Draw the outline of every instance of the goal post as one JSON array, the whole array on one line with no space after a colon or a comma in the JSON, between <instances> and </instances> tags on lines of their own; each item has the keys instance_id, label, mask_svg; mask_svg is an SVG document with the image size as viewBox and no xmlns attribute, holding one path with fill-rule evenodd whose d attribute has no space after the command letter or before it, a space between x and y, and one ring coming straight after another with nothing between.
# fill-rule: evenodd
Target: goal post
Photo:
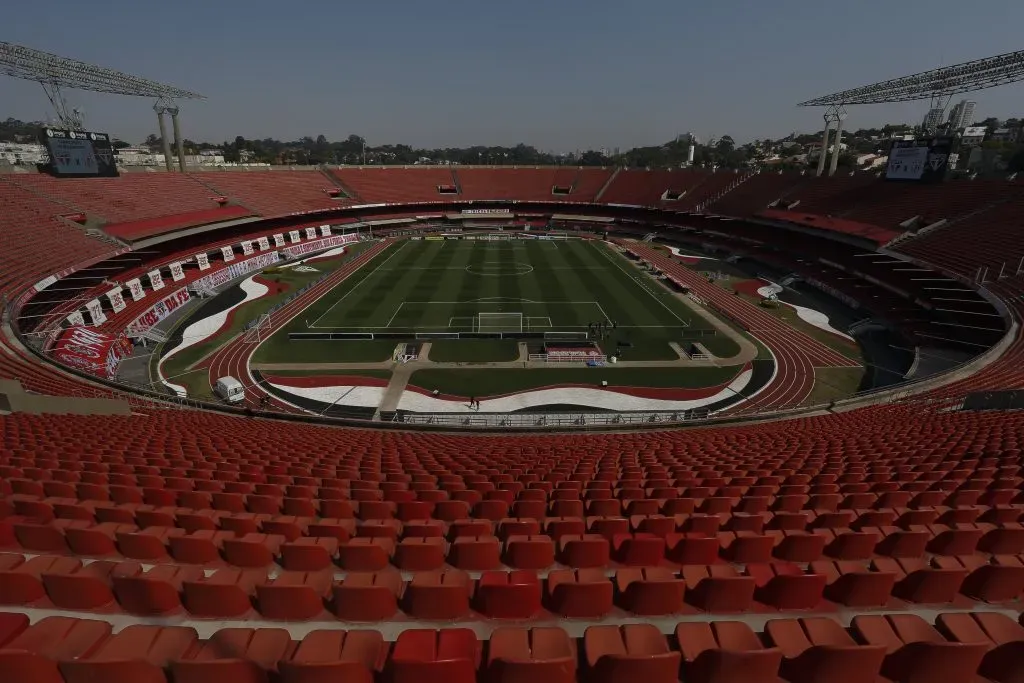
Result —
<instances>
[{"instance_id":1,"label":"goal post","mask_svg":"<svg viewBox=\"0 0 1024 683\"><path fill-rule=\"evenodd\" d=\"M479 312L476 317L476 331L486 333L516 332L520 334L523 330L523 316L522 312Z\"/></svg>"}]
</instances>

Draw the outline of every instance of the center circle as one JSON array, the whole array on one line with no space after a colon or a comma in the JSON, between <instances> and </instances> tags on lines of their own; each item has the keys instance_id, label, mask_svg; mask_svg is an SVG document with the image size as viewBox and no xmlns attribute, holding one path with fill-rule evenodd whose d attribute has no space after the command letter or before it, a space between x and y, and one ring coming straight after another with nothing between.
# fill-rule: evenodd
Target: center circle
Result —
<instances>
[{"instance_id":1,"label":"center circle","mask_svg":"<svg viewBox=\"0 0 1024 683\"><path fill-rule=\"evenodd\" d=\"M490 261L467 266L464 268L468 273L480 276L515 276L528 274L534 270L534 267L529 264L520 262L509 262Z\"/></svg>"}]
</instances>

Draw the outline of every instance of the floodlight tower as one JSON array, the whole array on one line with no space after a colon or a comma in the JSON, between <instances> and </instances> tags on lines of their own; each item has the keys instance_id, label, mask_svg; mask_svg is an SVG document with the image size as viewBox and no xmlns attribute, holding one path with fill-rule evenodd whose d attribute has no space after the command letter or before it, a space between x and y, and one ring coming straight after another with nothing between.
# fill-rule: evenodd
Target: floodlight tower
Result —
<instances>
[{"instance_id":1,"label":"floodlight tower","mask_svg":"<svg viewBox=\"0 0 1024 683\"><path fill-rule=\"evenodd\" d=\"M172 170L171 152L170 144L166 129L164 115L168 110L168 106L163 98L155 103L153 108L157 115L159 129L161 141L165 158L165 168L168 172Z\"/></svg>"}]
</instances>

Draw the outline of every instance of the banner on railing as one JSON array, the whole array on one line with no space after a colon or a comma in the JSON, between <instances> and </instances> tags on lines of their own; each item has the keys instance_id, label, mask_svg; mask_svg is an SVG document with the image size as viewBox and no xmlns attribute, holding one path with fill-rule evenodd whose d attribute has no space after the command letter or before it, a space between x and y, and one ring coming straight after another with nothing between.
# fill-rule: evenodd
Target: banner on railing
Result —
<instances>
[{"instance_id":1,"label":"banner on railing","mask_svg":"<svg viewBox=\"0 0 1024 683\"><path fill-rule=\"evenodd\" d=\"M127 326L125 331L130 335L138 335L145 332L166 318L175 310L190 300L190 294L187 288L182 288L168 295L156 303Z\"/></svg>"},{"instance_id":2,"label":"banner on railing","mask_svg":"<svg viewBox=\"0 0 1024 683\"><path fill-rule=\"evenodd\" d=\"M254 253L254 249L251 241L246 240L241 242L242 249L243 251L243 255L248 256L252 255Z\"/></svg>"},{"instance_id":3,"label":"banner on railing","mask_svg":"<svg viewBox=\"0 0 1024 683\"><path fill-rule=\"evenodd\" d=\"M197 289L214 289L242 275L270 266L280 260L279 252L274 251L258 255L252 258L232 264L232 265L207 275L195 281L192 286Z\"/></svg>"},{"instance_id":4,"label":"banner on railing","mask_svg":"<svg viewBox=\"0 0 1024 683\"><path fill-rule=\"evenodd\" d=\"M119 286L109 291L106 295L115 313L119 313L127 307L123 297L122 288Z\"/></svg>"},{"instance_id":5,"label":"banner on railing","mask_svg":"<svg viewBox=\"0 0 1024 683\"><path fill-rule=\"evenodd\" d=\"M177 282L185 278L185 277L182 265L180 262L172 262L170 265L170 269L173 281Z\"/></svg>"},{"instance_id":6,"label":"banner on railing","mask_svg":"<svg viewBox=\"0 0 1024 683\"><path fill-rule=\"evenodd\" d=\"M210 268L210 265L208 255L206 252L201 252L196 255L196 261L200 270L202 271Z\"/></svg>"},{"instance_id":7,"label":"banner on railing","mask_svg":"<svg viewBox=\"0 0 1024 683\"><path fill-rule=\"evenodd\" d=\"M159 269L148 272L148 277L150 281L151 287L154 291L158 291L165 286L160 270Z\"/></svg>"},{"instance_id":8,"label":"banner on railing","mask_svg":"<svg viewBox=\"0 0 1024 683\"><path fill-rule=\"evenodd\" d=\"M301 240L300 234L298 230L293 230L288 233L290 240L292 244L298 244Z\"/></svg>"},{"instance_id":9,"label":"banner on railing","mask_svg":"<svg viewBox=\"0 0 1024 683\"><path fill-rule=\"evenodd\" d=\"M331 225L320 225L320 233L322 237L327 237L331 235Z\"/></svg>"},{"instance_id":10,"label":"banner on railing","mask_svg":"<svg viewBox=\"0 0 1024 683\"><path fill-rule=\"evenodd\" d=\"M69 315L68 315L66 319L69 324L72 325L84 326L85 324L84 317L81 311L76 311Z\"/></svg>"},{"instance_id":11,"label":"banner on railing","mask_svg":"<svg viewBox=\"0 0 1024 683\"><path fill-rule=\"evenodd\" d=\"M351 233L346 235L338 235L305 243L287 248L284 253L287 258L292 258L302 255L351 243L358 241L358 235Z\"/></svg>"},{"instance_id":12,"label":"banner on railing","mask_svg":"<svg viewBox=\"0 0 1024 683\"><path fill-rule=\"evenodd\" d=\"M234 252L232 246L222 246L221 250L224 262L229 262L233 261L235 257Z\"/></svg>"},{"instance_id":13,"label":"banner on railing","mask_svg":"<svg viewBox=\"0 0 1024 683\"><path fill-rule=\"evenodd\" d=\"M53 354L60 362L79 368L108 379L114 378L120 362L131 353L132 345L124 334L116 335L101 333L83 326L74 326L64 331L56 343Z\"/></svg>"},{"instance_id":14,"label":"banner on railing","mask_svg":"<svg viewBox=\"0 0 1024 683\"><path fill-rule=\"evenodd\" d=\"M273 236L275 247L280 248L286 246L285 238L283 234L274 234Z\"/></svg>"},{"instance_id":15,"label":"banner on railing","mask_svg":"<svg viewBox=\"0 0 1024 683\"><path fill-rule=\"evenodd\" d=\"M306 238L309 239L315 239L317 236L317 230L315 226L309 226L305 228Z\"/></svg>"},{"instance_id":16,"label":"banner on railing","mask_svg":"<svg viewBox=\"0 0 1024 683\"><path fill-rule=\"evenodd\" d=\"M91 316L92 324L97 326L103 324L107 319L102 310L102 306L99 299L93 299L86 304L86 308Z\"/></svg>"},{"instance_id":17,"label":"banner on railing","mask_svg":"<svg viewBox=\"0 0 1024 683\"><path fill-rule=\"evenodd\" d=\"M266 236L262 236L257 240L260 251L269 251L270 247L268 238Z\"/></svg>"},{"instance_id":18,"label":"banner on railing","mask_svg":"<svg viewBox=\"0 0 1024 683\"><path fill-rule=\"evenodd\" d=\"M137 302L145 298L146 294L139 278L135 278L125 283L132 297L133 301Z\"/></svg>"}]
</instances>

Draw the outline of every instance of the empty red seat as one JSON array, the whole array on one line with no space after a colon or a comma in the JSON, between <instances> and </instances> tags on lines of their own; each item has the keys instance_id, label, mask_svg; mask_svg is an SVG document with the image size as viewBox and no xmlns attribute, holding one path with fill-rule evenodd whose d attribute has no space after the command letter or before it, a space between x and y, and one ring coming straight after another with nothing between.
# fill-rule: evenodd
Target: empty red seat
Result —
<instances>
[{"instance_id":1,"label":"empty red seat","mask_svg":"<svg viewBox=\"0 0 1024 683\"><path fill-rule=\"evenodd\" d=\"M526 570L516 570L511 572L493 571L484 572L479 580L475 595L476 610L489 617L507 619L528 619L540 611L542 594L541 582L534 571Z\"/></svg>"},{"instance_id":2,"label":"empty red seat","mask_svg":"<svg viewBox=\"0 0 1024 683\"><path fill-rule=\"evenodd\" d=\"M390 660L394 683L475 683L481 655L480 646L472 630L466 629L445 629L440 631L412 629L401 632L395 643Z\"/></svg>"},{"instance_id":3,"label":"empty red seat","mask_svg":"<svg viewBox=\"0 0 1024 683\"><path fill-rule=\"evenodd\" d=\"M682 608L685 589L685 582L674 574L669 568L649 567L647 568L624 568L617 571L615 578L616 587L623 607L636 614L647 615L663 615L679 612Z\"/></svg>"},{"instance_id":4,"label":"empty red seat","mask_svg":"<svg viewBox=\"0 0 1024 683\"><path fill-rule=\"evenodd\" d=\"M812 562L810 566L812 571L825 577L826 583L823 595L829 600L850 607L878 607L888 605L897 576L895 572L874 570L860 562L850 561L826 561Z\"/></svg>"},{"instance_id":5,"label":"empty red seat","mask_svg":"<svg viewBox=\"0 0 1024 683\"><path fill-rule=\"evenodd\" d=\"M491 634L488 645L487 669L490 677L496 683L575 683L577 656L573 640L561 628L539 627L530 629L502 627L494 630Z\"/></svg>"},{"instance_id":6,"label":"empty red seat","mask_svg":"<svg viewBox=\"0 0 1024 683\"><path fill-rule=\"evenodd\" d=\"M947 603L953 601L968 573L967 569L953 558L945 558L935 557L930 561L917 558L876 558L872 563L872 567L878 571L890 572L896 574L896 581L893 591L893 595L907 601L918 603Z\"/></svg>"},{"instance_id":7,"label":"empty red seat","mask_svg":"<svg viewBox=\"0 0 1024 683\"><path fill-rule=\"evenodd\" d=\"M789 563L775 563L771 564L747 564L746 571L756 581L755 598L760 602L784 610L812 609L821 602L826 582L826 577L813 571L806 571L797 565Z\"/></svg>"},{"instance_id":8,"label":"empty red seat","mask_svg":"<svg viewBox=\"0 0 1024 683\"><path fill-rule=\"evenodd\" d=\"M426 571L439 569L445 564L446 541L440 537L415 537L402 539L396 548L394 556L394 563L396 567L408 571Z\"/></svg>"},{"instance_id":9,"label":"empty red seat","mask_svg":"<svg viewBox=\"0 0 1024 683\"><path fill-rule=\"evenodd\" d=\"M41 575L48 573L68 574L78 570L83 564L76 558L44 555L33 557L26 561L21 555L6 554L0 556L0 604L11 605L28 605L45 597L45 590Z\"/></svg>"},{"instance_id":10,"label":"empty red seat","mask_svg":"<svg viewBox=\"0 0 1024 683\"><path fill-rule=\"evenodd\" d=\"M387 654L387 645L379 632L366 630L350 631L330 629L313 631L307 634L293 651L278 662L277 667L282 683L320 683L331 680L336 680L357 683L373 683L375 675L383 670Z\"/></svg>"},{"instance_id":11,"label":"empty red seat","mask_svg":"<svg viewBox=\"0 0 1024 683\"><path fill-rule=\"evenodd\" d=\"M29 627L29 619L27 615L18 613L0 612L0 648L2 648L5 644L21 634Z\"/></svg>"},{"instance_id":12,"label":"empty red seat","mask_svg":"<svg viewBox=\"0 0 1024 683\"><path fill-rule=\"evenodd\" d=\"M257 609L264 616L271 619L294 621L314 619L324 611L324 600L329 593L333 580L333 575L330 571L310 572L285 571L265 582L256 584Z\"/></svg>"},{"instance_id":13,"label":"empty red seat","mask_svg":"<svg viewBox=\"0 0 1024 683\"><path fill-rule=\"evenodd\" d=\"M576 568L604 567L610 562L610 543L606 538L597 534L566 534L558 538L559 552L559 559L563 564Z\"/></svg>"},{"instance_id":14,"label":"empty red seat","mask_svg":"<svg viewBox=\"0 0 1024 683\"><path fill-rule=\"evenodd\" d=\"M961 593L976 599L992 603L1014 601L1024 594L1024 557L1008 555L994 555L990 557L980 556L970 556L957 558L970 572L960 587Z\"/></svg>"},{"instance_id":15,"label":"empty red seat","mask_svg":"<svg viewBox=\"0 0 1024 683\"><path fill-rule=\"evenodd\" d=\"M804 619L772 619L765 624L765 632L770 642L781 651L784 657L781 670L784 678L794 683L876 683L887 649L881 645L859 645L838 622L830 618L809 618Z\"/></svg>"},{"instance_id":16,"label":"empty red seat","mask_svg":"<svg viewBox=\"0 0 1024 683\"><path fill-rule=\"evenodd\" d=\"M227 531L200 529L184 535L173 536L168 539L169 552L175 561L188 564L209 565L221 564L221 554L225 540L234 539L234 533Z\"/></svg>"},{"instance_id":17,"label":"empty red seat","mask_svg":"<svg viewBox=\"0 0 1024 683\"><path fill-rule=\"evenodd\" d=\"M463 536L454 539L449 549L448 561L451 565L460 569L477 571L500 568L501 564L500 551L500 543L495 536Z\"/></svg>"},{"instance_id":18,"label":"empty red seat","mask_svg":"<svg viewBox=\"0 0 1024 683\"><path fill-rule=\"evenodd\" d=\"M917 615L861 615L853 618L852 629L857 632L860 641L866 644L885 647L886 655L881 674L890 680L911 683L929 683L935 681L954 683L971 683L974 679L988 647L983 643L959 643L947 641L939 632Z\"/></svg>"},{"instance_id":19,"label":"empty red seat","mask_svg":"<svg viewBox=\"0 0 1024 683\"><path fill-rule=\"evenodd\" d=\"M165 680L164 670L168 668L172 661L180 659L197 644L197 634L192 628L142 625L130 625L104 641L86 656L73 659L62 659L59 666L66 683L94 683L98 681L113 683L156 682Z\"/></svg>"},{"instance_id":20,"label":"empty red seat","mask_svg":"<svg viewBox=\"0 0 1024 683\"><path fill-rule=\"evenodd\" d=\"M665 539L650 533L640 532L634 534L615 534L612 538L612 549L615 559L622 564L633 566L655 566L663 562L665 551Z\"/></svg>"},{"instance_id":21,"label":"empty red seat","mask_svg":"<svg viewBox=\"0 0 1024 683\"><path fill-rule=\"evenodd\" d=\"M508 538L505 544L505 563L511 567L521 569L545 569L554 564L555 554L554 543L547 535L513 535Z\"/></svg>"},{"instance_id":22,"label":"empty red seat","mask_svg":"<svg viewBox=\"0 0 1024 683\"><path fill-rule=\"evenodd\" d=\"M671 533L666 536L666 557L669 561L683 565L709 565L718 562L720 546L718 539L698 532Z\"/></svg>"},{"instance_id":23,"label":"empty red seat","mask_svg":"<svg viewBox=\"0 0 1024 683\"><path fill-rule=\"evenodd\" d=\"M377 571L386 568L389 564L395 549L395 542L392 538L378 537L356 537L340 544L338 550L338 562L341 567L350 571Z\"/></svg>"},{"instance_id":24,"label":"empty red seat","mask_svg":"<svg viewBox=\"0 0 1024 683\"><path fill-rule=\"evenodd\" d=\"M55 616L45 618L30 627L25 619L22 627L5 643L0 643L0 671L7 681L30 681L34 683L64 683L56 662L88 656L111 634L111 627L108 622Z\"/></svg>"},{"instance_id":25,"label":"empty red seat","mask_svg":"<svg viewBox=\"0 0 1024 683\"><path fill-rule=\"evenodd\" d=\"M986 645L987 650L978 673L990 680L1011 683L1016 683L1021 680L1024 670L1021 665L1024 655L1024 627L1009 617L998 613L975 612L971 613L940 614L937 619L937 624L953 642L969 644L982 643Z\"/></svg>"},{"instance_id":26,"label":"empty red seat","mask_svg":"<svg viewBox=\"0 0 1024 683\"><path fill-rule=\"evenodd\" d=\"M673 683L679 679L680 653L670 649L666 638L655 626L644 624L632 624L624 626L591 626L586 629L583 640L586 661L591 679L599 683L627 683L631 681L642 680L654 683Z\"/></svg>"},{"instance_id":27,"label":"empty red seat","mask_svg":"<svg viewBox=\"0 0 1024 683\"><path fill-rule=\"evenodd\" d=\"M473 585L469 575L459 569L451 571L435 571L419 572L413 575L405 590L405 611L418 618L437 620L446 619L455 619L466 615L469 611Z\"/></svg>"},{"instance_id":28,"label":"empty red seat","mask_svg":"<svg viewBox=\"0 0 1024 683\"><path fill-rule=\"evenodd\" d=\"M682 577L686 584L686 593L688 602L703 610L710 612L739 612L746 611L752 603L756 586L754 577L741 575L733 566L724 564L704 566L689 565L682 568Z\"/></svg>"},{"instance_id":29,"label":"empty red seat","mask_svg":"<svg viewBox=\"0 0 1024 683\"><path fill-rule=\"evenodd\" d=\"M133 614L164 614L181 608L181 598L182 584L186 581L196 581L203 576L203 570L198 567L181 567L173 565L161 564L151 568L145 572L129 575L116 575L111 578L115 597L124 610Z\"/></svg>"},{"instance_id":30,"label":"empty red seat","mask_svg":"<svg viewBox=\"0 0 1024 683\"><path fill-rule=\"evenodd\" d=\"M282 536L259 533L248 533L240 538L227 538L223 540L223 551L225 560L234 566L251 568L266 567L274 563L276 558L279 553L281 544L287 540Z\"/></svg>"},{"instance_id":31,"label":"empty red seat","mask_svg":"<svg viewBox=\"0 0 1024 683\"><path fill-rule=\"evenodd\" d=\"M114 576L135 576L141 572L141 565L135 562L118 563L109 561L98 561L69 570L46 571L41 576L47 595L56 607L67 609L92 610L99 609L115 602L111 583Z\"/></svg>"},{"instance_id":32,"label":"empty red seat","mask_svg":"<svg viewBox=\"0 0 1024 683\"><path fill-rule=\"evenodd\" d=\"M173 660L170 667L174 683L222 683L226 681L266 681L277 669L277 663L290 653L292 645L288 630L271 628L250 629L246 628L226 628L220 630L191 650L184 657Z\"/></svg>"},{"instance_id":33,"label":"empty red seat","mask_svg":"<svg viewBox=\"0 0 1024 683\"><path fill-rule=\"evenodd\" d=\"M332 587L332 612L341 619L349 621L381 621L392 617L398 609L398 600L402 592L403 584L401 575L392 569L378 572L350 572L339 582Z\"/></svg>"},{"instance_id":34,"label":"empty red seat","mask_svg":"<svg viewBox=\"0 0 1024 683\"><path fill-rule=\"evenodd\" d=\"M685 680L697 683L728 683L734 681L748 681L752 683L775 683L778 679L782 655L778 648L769 648L763 645L754 632L744 622L728 621L715 621L710 623L684 622L677 625L675 633L682 655Z\"/></svg>"},{"instance_id":35,"label":"empty red seat","mask_svg":"<svg viewBox=\"0 0 1024 683\"><path fill-rule=\"evenodd\" d=\"M719 532L718 537L721 548L722 556L735 563L743 564L752 563L766 563L771 561L774 544L774 538L763 534L747 531L737 532Z\"/></svg>"},{"instance_id":36,"label":"empty red seat","mask_svg":"<svg viewBox=\"0 0 1024 683\"><path fill-rule=\"evenodd\" d=\"M566 617L589 617L596 618L604 615L611 611L613 603L613 584L601 569L553 570L547 576L547 596L552 610Z\"/></svg>"},{"instance_id":37,"label":"empty red seat","mask_svg":"<svg viewBox=\"0 0 1024 683\"><path fill-rule=\"evenodd\" d=\"M212 575L182 582L185 608L193 615L201 617L237 617L248 613L251 608L251 600L255 593L255 585L266 581L266 571L257 569L229 569L217 569Z\"/></svg>"}]
</instances>

